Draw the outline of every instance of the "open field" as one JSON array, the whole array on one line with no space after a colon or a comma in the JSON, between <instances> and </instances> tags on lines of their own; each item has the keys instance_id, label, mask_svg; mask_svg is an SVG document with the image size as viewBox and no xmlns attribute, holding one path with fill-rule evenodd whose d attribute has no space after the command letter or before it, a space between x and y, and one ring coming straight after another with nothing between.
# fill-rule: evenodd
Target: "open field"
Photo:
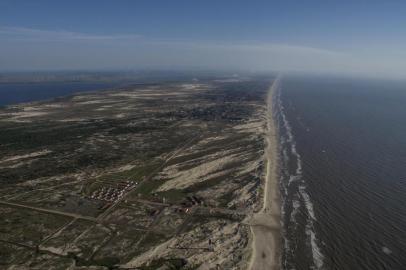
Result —
<instances>
[{"instance_id":1,"label":"open field","mask_svg":"<svg viewBox=\"0 0 406 270\"><path fill-rule=\"evenodd\" d=\"M253 213L260 210L265 176L265 136L267 121L266 95L271 83L270 79L252 78L243 80L192 80L177 82L136 85L109 91L94 92L56 99L51 101L13 105L0 110L0 176L2 183L0 191L0 269L159 269L247 269L251 253L249 220Z\"/></svg>"}]
</instances>

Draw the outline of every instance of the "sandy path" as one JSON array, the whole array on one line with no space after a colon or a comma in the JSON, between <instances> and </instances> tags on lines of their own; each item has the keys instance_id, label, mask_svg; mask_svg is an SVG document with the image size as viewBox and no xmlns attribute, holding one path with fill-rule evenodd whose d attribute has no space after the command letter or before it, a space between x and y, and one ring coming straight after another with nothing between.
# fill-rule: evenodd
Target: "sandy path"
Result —
<instances>
[{"instance_id":1,"label":"sandy path","mask_svg":"<svg viewBox=\"0 0 406 270\"><path fill-rule=\"evenodd\" d=\"M267 102L267 118L266 149L266 175L264 191L264 200L262 209L254 215L250 222L250 227L252 234L252 254L249 266L249 270L269 270L280 269L280 244L281 240L280 233L280 213L279 190L277 176L277 143L276 132L272 116L272 95L280 84L280 78L278 77L271 86L268 93Z\"/></svg>"}]
</instances>

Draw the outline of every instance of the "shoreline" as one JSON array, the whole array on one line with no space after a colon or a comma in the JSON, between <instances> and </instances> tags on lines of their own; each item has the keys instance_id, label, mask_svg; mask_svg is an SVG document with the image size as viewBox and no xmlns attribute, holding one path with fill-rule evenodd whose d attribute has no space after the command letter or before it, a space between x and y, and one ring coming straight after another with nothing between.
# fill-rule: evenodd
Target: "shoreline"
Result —
<instances>
[{"instance_id":1,"label":"shoreline","mask_svg":"<svg viewBox=\"0 0 406 270\"><path fill-rule=\"evenodd\" d=\"M250 221L250 228L252 236L252 255L249 264L248 270L275 270L280 269L280 257L281 237L280 232L281 228L280 223L280 198L277 173L277 135L272 114L272 100L273 94L280 84L280 79L278 76L271 85L267 95L267 113L266 118L267 122L265 155L266 161L266 171L263 201L263 205L260 211L254 214Z\"/></svg>"}]
</instances>

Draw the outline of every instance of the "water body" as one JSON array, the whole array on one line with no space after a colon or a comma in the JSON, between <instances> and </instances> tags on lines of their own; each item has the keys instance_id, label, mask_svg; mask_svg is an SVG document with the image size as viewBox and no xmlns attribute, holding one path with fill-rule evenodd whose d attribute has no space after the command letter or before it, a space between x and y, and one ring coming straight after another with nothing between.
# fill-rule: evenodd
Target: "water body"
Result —
<instances>
[{"instance_id":1,"label":"water body","mask_svg":"<svg viewBox=\"0 0 406 270\"><path fill-rule=\"evenodd\" d=\"M326 78L283 78L280 89L274 93L274 113L279 128L280 148L280 163L283 221L284 244L283 267L287 269L406 269L406 97L406 84L385 81Z\"/></svg>"},{"instance_id":2,"label":"water body","mask_svg":"<svg viewBox=\"0 0 406 270\"><path fill-rule=\"evenodd\" d=\"M102 89L106 89L118 85L118 83L85 82L44 82L42 83L0 83L0 106L15 104L25 102L29 102L49 99L64 96L71 95L75 93L87 91L92 91Z\"/></svg>"}]
</instances>

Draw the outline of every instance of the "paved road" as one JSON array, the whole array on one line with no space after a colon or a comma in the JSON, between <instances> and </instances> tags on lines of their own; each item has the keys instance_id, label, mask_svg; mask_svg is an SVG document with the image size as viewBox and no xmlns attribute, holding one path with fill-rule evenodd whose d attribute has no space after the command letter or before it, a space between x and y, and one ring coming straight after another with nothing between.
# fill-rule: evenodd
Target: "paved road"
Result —
<instances>
[{"instance_id":1,"label":"paved road","mask_svg":"<svg viewBox=\"0 0 406 270\"><path fill-rule=\"evenodd\" d=\"M27 205L0 200L0 204L9 206L33 210L41 212L55 214L73 218L86 220L90 221L97 222L97 219L93 217L72 213L55 210L38 207L32 206Z\"/></svg>"}]
</instances>

